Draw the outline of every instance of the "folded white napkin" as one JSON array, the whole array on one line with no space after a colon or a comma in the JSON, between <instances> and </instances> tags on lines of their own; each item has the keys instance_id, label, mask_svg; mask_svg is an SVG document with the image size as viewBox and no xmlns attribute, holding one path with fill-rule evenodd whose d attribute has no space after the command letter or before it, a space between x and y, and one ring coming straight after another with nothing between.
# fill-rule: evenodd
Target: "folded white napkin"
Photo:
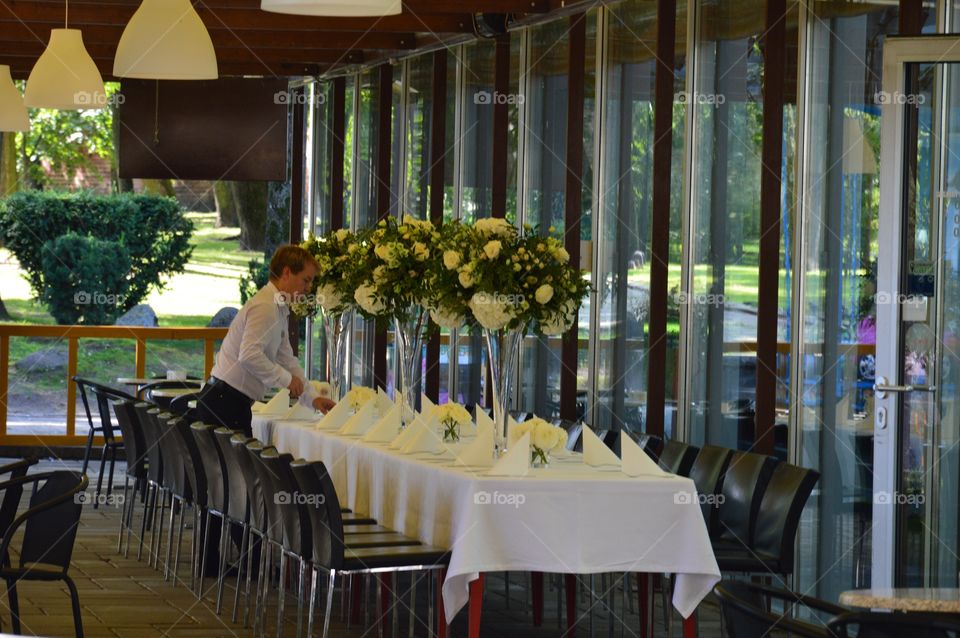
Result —
<instances>
[{"instance_id":1,"label":"folded white napkin","mask_svg":"<svg viewBox=\"0 0 960 638\"><path fill-rule=\"evenodd\" d=\"M377 392L377 400L380 414L387 414L391 408L395 405L394 401L390 398L382 387L378 387Z\"/></svg>"},{"instance_id":2,"label":"folded white napkin","mask_svg":"<svg viewBox=\"0 0 960 638\"><path fill-rule=\"evenodd\" d=\"M620 460L613 451L604 444L588 426L584 425L582 430L583 442L583 462L590 466L611 465L621 466Z\"/></svg>"},{"instance_id":3,"label":"folded white napkin","mask_svg":"<svg viewBox=\"0 0 960 638\"><path fill-rule=\"evenodd\" d=\"M351 434L356 435L363 434L376 423L378 412L378 401L372 400L366 402L359 410L342 425L338 432L341 434Z\"/></svg>"},{"instance_id":4,"label":"folded white napkin","mask_svg":"<svg viewBox=\"0 0 960 638\"><path fill-rule=\"evenodd\" d=\"M496 463L486 474L493 476L525 476L529 472L530 460L530 438L529 433L527 433L515 443L509 446L505 455L499 459Z\"/></svg>"},{"instance_id":5,"label":"folded white napkin","mask_svg":"<svg viewBox=\"0 0 960 638\"><path fill-rule=\"evenodd\" d=\"M289 409L284 418L290 420L306 420L313 421L317 419L318 415L316 411L312 407L308 407L297 401L294 406Z\"/></svg>"},{"instance_id":6,"label":"folded white napkin","mask_svg":"<svg viewBox=\"0 0 960 638\"><path fill-rule=\"evenodd\" d=\"M425 427L433 420L432 413L415 413L414 419L394 438L389 447L392 449L401 449L419 432L421 428Z\"/></svg>"},{"instance_id":7,"label":"folded white napkin","mask_svg":"<svg viewBox=\"0 0 960 638\"><path fill-rule=\"evenodd\" d=\"M255 401L251 407L251 412L254 414L258 414L262 413L263 408L268 404L260 401Z\"/></svg>"},{"instance_id":8,"label":"folded white napkin","mask_svg":"<svg viewBox=\"0 0 960 638\"><path fill-rule=\"evenodd\" d=\"M492 467L494 464L493 452L494 440L492 424L480 427L474 440L462 450L457 459L459 463L465 466L478 467Z\"/></svg>"},{"instance_id":9,"label":"folded white napkin","mask_svg":"<svg viewBox=\"0 0 960 638\"><path fill-rule=\"evenodd\" d=\"M405 454L423 453L425 452L436 453L441 451L442 438L436 428L437 424L435 420L431 419L428 423L424 422L413 434L406 444L401 448L401 452Z\"/></svg>"},{"instance_id":10,"label":"folded white napkin","mask_svg":"<svg viewBox=\"0 0 960 638\"><path fill-rule=\"evenodd\" d=\"M631 437L621 430L621 435L620 440L621 446L622 472L630 476L669 476L670 474L664 470L646 454L643 450Z\"/></svg>"},{"instance_id":11,"label":"folded white napkin","mask_svg":"<svg viewBox=\"0 0 960 638\"><path fill-rule=\"evenodd\" d=\"M401 421L400 417L401 411L400 406L391 404L391 407L377 423L367 431L362 440L368 442L390 442L396 437L400 429Z\"/></svg>"},{"instance_id":12,"label":"folded white napkin","mask_svg":"<svg viewBox=\"0 0 960 638\"><path fill-rule=\"evenodd\" d=\"M321 419L317 423L317 427L325 429L339 429L351 416L351 409L348 401L340 401Z\"/></svg>"},{"instance_id":13,"label":"folded white napkin","mask_svg":"<svg viewBox=\"0 0 960 638\"><path fill-rule=\"evenodd\" d=\"M494 424L493 419L488 415L480 405L475 405L475 420L479 430L483 430L481 429L488 424L492 431Z\"/></svg>"},{"instance_id":14,"label":"folded white napkin","mask_svg":"<svg viewBox=\"0 0 960 638\"><path fill-rule=\"evenodd\" d=\"M289 411L290 403L290 396L288 388L282 388L261 410L259 414L275 416L280 416L284 415Z\"/></svg>"}]
</instances>

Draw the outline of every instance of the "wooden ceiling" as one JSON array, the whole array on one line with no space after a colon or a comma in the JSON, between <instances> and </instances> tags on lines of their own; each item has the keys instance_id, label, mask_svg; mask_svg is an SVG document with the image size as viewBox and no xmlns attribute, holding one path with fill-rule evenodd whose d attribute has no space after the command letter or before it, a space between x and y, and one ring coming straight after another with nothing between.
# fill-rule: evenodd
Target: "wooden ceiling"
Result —
<instances>
[{"instance_id":1,"label":"wooden ceiling","mask_svg":"<svg viewBox=\"0 0 960 638\"><path fill-rule=\"evenodd\" d=\"M318 74L346 65L373 62L474 32L472 13L542 14L562 6L565 0L405 0L403 14L378 18L331 18L276 14L260 10L260 0L194 0L194 4L214 43L222 76L293 76ZM45 47L52 29L64 27L65 5L63 0L4 0L0 5L0 64L9 64L15 78L25 78ZM141 0L69 0L69 27L81 29L86 46L106 79L111 79L114 55L123 30L139 5Z\"/></svg>"}]
</instances>

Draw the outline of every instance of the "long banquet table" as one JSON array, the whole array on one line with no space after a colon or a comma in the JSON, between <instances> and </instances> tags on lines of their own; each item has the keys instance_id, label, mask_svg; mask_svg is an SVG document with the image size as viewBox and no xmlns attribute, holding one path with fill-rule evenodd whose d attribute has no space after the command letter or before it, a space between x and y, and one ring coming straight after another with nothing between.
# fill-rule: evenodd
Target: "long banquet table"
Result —
<instances>
[{"instance_id":1,"label":"long banquet table","mask_svg":"<svg viewBox=\"0 0 960 638\"><path fill-rule=\"evenodd\" d=\"M451 559L442 591L446 619L452 619L469 600L470 583L484 572L519 571L583 574L623 572L675 573L673 605L686 618L721 578L692 481L684 477L629 477L615 468L586 467L575 453L555 457L547 468L532 469L526 477L488 477L486 470L468 468L456 462L457 443L440 454L402 454L384 444L362 442L358 436L342 435L305 421L287 421L254 414L253 436L299 458L325 462L341 501L355 511L371 515L382 524L429 544L451 548Z\"/></svg>"}]
</instances>

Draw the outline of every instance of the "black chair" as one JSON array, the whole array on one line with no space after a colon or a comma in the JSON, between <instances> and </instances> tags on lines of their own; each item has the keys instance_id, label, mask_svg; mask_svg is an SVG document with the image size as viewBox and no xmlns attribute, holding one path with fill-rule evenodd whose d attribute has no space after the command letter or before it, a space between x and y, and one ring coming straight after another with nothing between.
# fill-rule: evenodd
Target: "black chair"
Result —
<instances>
[{"instance_id":1,"label":"black chair","mask_svg":"<svg viewBox=\"0 0 960 638\"><path fill-rule=\"evenodd\" d=\"M694 482L697 492L701 497L708 496L716 496L721 478L734 452L730 449L709 445L705 445L699 452L690 470L689 476ZM717 499L701 498L701 507L708 530L713 536L717 527Z\"/></svg>"},{"instance_id":2,"label":"black chair","mask_svg":"<svg viewBox=\"0 0 960 638\"><path fill-rule=\"evenodd\" d=\"M155 547L157 526L156 521L156 514L158 498L163 486L164 463L159 438L161 434L156 417L161 411L149 403L141 402L135 404L134 408L144 439L148 459L146 495L144 515L141 524L140 543L137 556L138 560L142 557L143 546L148 524L151 532L148 560L148 564L153 564L157 558Z\"/></svg>"},{"instance_id":3,"label":"black chair","mask_svg":"<svg viewBox=\"0 0 960 638\"><path fill-rule=\"evenodd\" d=\"M206 508L207 488L203 460L189 424L184 418L171 420L172 432L179 454L184 460L183 467L189 491L180 503L180 521L176 552L172 570L174 587L178 576L179 559L183 533L183 507L188 504L193 510L193 528L191 554L191 578L190 589L194 589L199 574L200 556L200 541L202 526L202 514Z\"/></svg>"},{"instance_id":4,"label":"black chair","mask_svg":"<svg viewBox=\"0 0 960 638\"><path fill-rule=\"evenodd\" d=\"M858 630L853 635L859 638L899 638L906 635L912 638L957 638L960 634L960 618L944 614L905 613L907 614L861 611L841 614L827 622L827 634L833 638L848 638L848 629L852 626L856 626Z\"/></svg>"},{"instance_id":5,"label":"black chair","mask_svg":"<svg viewBox=\"0 0 960 638\"><path fill-rule=\"evenodd\" d=\"M793 465L782 463L775 468L763 494L753 528L753 541L749 548L736 548L726 544L715 548L715 554L721 571L735 571L787 575L793 573L795 537L803 509L819 477L819 472Z\"/></svg>"},{"instance_id":6,"label":"black chair","mask_svg":"<svg viewBox=\"0 0 960 638\"><path fill-rule=\"evenodd\" d=\"M757 517L766 487L770 481L777 462L773 457L749 452L735 452L732 456L723 477L718 509L716 533L712 540L715 551L739 551L753 546Z\"/></svg>"},{"instance_id":7,"label":"black chair","mask_svg":"<svg viewBox=\"0 0 960 638\"><path fill-rule=\"evenodd\" d=\"M333 597L337 576L360 574L412 571L438 571L441 575L449 563L450 553L445 549L423 545L411 540L414 544L397 545L375 544L354 544L357 535L345 535L338 498L332 481L323 463L296 460L290 466L301 494L312 496L312 506L306 508L311 530L311 573L310 606L308 614L308 636L312 635L318 589L318 571L322 570L328 573L327 593L325 606L323 636L328 637ZM430 609L429 634L433 635L433 597L428 595Z\"/></svg>"},{"instance_id":8,"label":"black chair","mask_svg":"<svg viewBox=\"0 0 960 638\"><path fill-rule=\"evenodd\" d=\"M720 603L721 613L729 638L756 638L762 636L786 634L808 638L827 638L831 636L823 623L827 618L846 613L846 609L818 599L789 591L742 581L723 580L713 590ZM814 613L823 617L820 623L802 620L792 616L798 609L807 614ZM772 611L774 601L782 603L783 612Z\"/></svg>"},{"instance_id":9,"label":"black chair","mask_svg":"<svg viewBox=\"0 0 960 638\"><path fill-rule=\"evenodd\" d=\"M635 439L637 443L654 461L658 461L663 447L663 439L658 436L645 433L640 433Z\"/></svg>"},{"instance_id":10,"label":"black chair","mask_svg":"<svg viewBox=\"0 0 960 638\"><path fill-rule=\"evenodd\" d=\"M154 395L154 390L167 389L195 389L198 393L203 382L190 380L167 380L163 379L145 385L140 388L141 395L147 400L164 409L169 409L171 403L173 399L166 397L158 397Z\"/></svg>"},{"instance_id":11,"label":"black chair","mask_svg":"<svg viewBox=\"0 0 960 638\"><path fill-rule=\"evenodd\" d=\"M236 433L233 429L221 427L214 430L214 441L217 446L224 461L224 468L226 472L227 497L228 501L226 521L228 525L240 527L241 533L241 540L239 546L241 554L236 564L237 578L237 588L235 592L233 617L236 616L237 603L239 590L240 575L243 565L243 557L242 552L247 543L247 537L249 533L250 505L246 483L246 477L241 466L238 462L231 443L231 439ZM223 591L226 579L222 577L218 584L216 611L219 615L222 604ZM227 557L228 551L223 551L220 557L220 572L223 573L228 562ZM229 543L225 549L229 550Z\"/></svg>"},{"instance_id":12,"label":"black chair","mask_svg":"<svg viewBox=\"0 0 960 638\"><path fill-rule=\"evenodd\" d=\"M199 391L178 396L173 398L168 405L168 409L171 413L181 417L191 423L199 419L199 412L196 407L190 407L190 403L196 401L200 395Z\"/></svg>"},{"instance_id":13,"label":"black chair","mask_svg":"<svg viewBox=\"0 0 960 638\"><path fill-rule=\"evenodd\" d=\"M116 438L111 418L109 400L114 399L135 400L132 396L120 390L85 379L75 375L72 379L76 386L82 402L89 426L89 430L84 455L82 473L87 474L94 438L98 435L103 437L104 443L101 453L101 460L94 508L97 508L102 485L102 479L108 453L111 458L107 492L111 492L117 450L123 446L123 441ZM89 397L87 393L88 389L95 394L97 405L97 410L101 425L95 426L93 421Z\"/></svg>"},{"instance_id":14,"label":"black chair","mask_svg":"<svg viewBox=\"0 0 960 638\"><path fill-rule=\"evenodd\" d=\"M17 566L5 565L0 569L0 577L6 581L10 608L13 633L21 634L21 623L16 586L20 581L63 581L70 591L76 637L83 638L81 611L78 591L68 572L82 509L82 501L75 496L87 488L89 481L85 474L67 471L55 471L24 476L0 483L0 489L22 491L24 485L35 485L27 510L15 518L5 531L0 546L0 556L8 556L11 544L15 536L21 539ZM24 526L23 535L16 534Z\"/></svg>"},{"instance_id":15,"label":"black chair","mask_svg":"<svg viewBox=\"0 0 960 638\"><path fill-rule=\"evenodd\" d=\"M22 486L16 486L4 491L4 495L0 505L0 535L2 535L15 519L22 495ZM0 467L0 475L9 474L9 481L24 477L30 468L39 462L39 458L35 456L29 456L22 459ZM3 553L0 557L0 565L6 566L10 564L9 556Z\"/></svg>"},{"instance_id":16,"label":"black chair","mask_svg":"<svg viewBox=\"0 0 960 638\"><path fill-rule=\"evenodd\" d=\"M660 465L665 471L682 476L689 476L690 470L699 451L699 448L674 440L669 440L664 445L658 460Z\"/></svg>"},{"instance_id":17,"label":"black chair","mask_svg":"<svg viewBox=\"0 0 960 638\"><path fill-rule=\"evenodd\" d=\"M187 478L187 465L192 463L192 459L183 450L177 430L180 419L164 412L157 415L158 430L160 434L158 438L165 464L160 503L165 504L169 499L170 514L164 566L164 580L168 580L173 572L173 585L176 585L176 573L171 564L174 541L174 530L177 511L180 511L180 532L177 543L177 561L182 540L183 516L183 509L186 504L193 502L192 482Z\"/></svg>"},{"instance_id":18,"label":"black chair","mask_svg":"<svg viewBox=\"0 0 960 638\"><path fill-rule=\"evenodd\" d=\"M246 583L244 593L244 605L243 627L249 627L251 581L254 571L255 555L260 551L267 529L266 507L251 452L246 448L257 441L240 433L234 432L230 439L230 448L233 458L231 462L237 466L243 477L243 485L247 492L247 500L249 504L249 515L240 550L246 558ZM240 570L238 570L232 621L236 622L240 584Z\"/></svg>"},{"instance_id":19,"label":"black chair","mask_svg":"<svg viewBox=\"0 0 960 638\"><path fill-rule=\"evenodd\" d=\"M582 423L578 421L574 421L566 419L558 418L552 421L552 424L563 429L567 432L567 437L566 450L573 451L582 433Z\"/></svg>"},{"instance_id":20,"label":"black chair","mask_svg":"<svg viewBox=\"0 0 960 638\"><path fill-rule=\"evenodd\" d=\"M124 531L126 529L127 543L127 549L124 555L128 556L130 537L132 527L133 515L138 493L145 495L147 480L147 451L143 432L134 406L134 402L129 400L114 401L114 409L117 420L124 442L124 450L127 462L125 474L124 499L118 537L118 553L122 551ZM133 482L133 493L129 494L131 478Z\"/></svg>"},{"instance_id":21,"label":"black chair","mask_svg":"<svg viewBox=\"0 0 960 638\"><path fill-rule=\"evenodd\" d=\"M227 518L229 504L227 478L225 462L216 443L214 434L215 426L198 422L191 425L191 431L202 459L206 480L207 493L205 514L203 522L200 567L197 594L198 600L202 598L204 581L211 558L209 554L210 531L213 517L215 516L220 519L219 555L225 552L228 531ZM218 578L218 584L226 576L221 569Z\"/></svg>"}]
</instances>

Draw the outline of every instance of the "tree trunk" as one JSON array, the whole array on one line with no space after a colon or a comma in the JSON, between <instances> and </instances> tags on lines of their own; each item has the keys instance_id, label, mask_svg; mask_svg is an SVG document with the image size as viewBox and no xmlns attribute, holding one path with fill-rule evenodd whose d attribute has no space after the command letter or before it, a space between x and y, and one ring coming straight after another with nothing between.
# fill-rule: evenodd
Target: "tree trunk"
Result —
<instances>
[{"instance_id":1,"label":"tree trunk","mask_svg":"<svg viewBox=\"0 0 960 638\"><path fill-rule=\"evenodd\" d=\"M12 318L6 308L2 298L0 298L0 321L10 321Z\"/></svg>"},{"instance_id":2,"label":"tree trunk","mask_svg":"<svg viewBox=\"0 0 960 638\"><path fill-rule=\"evenodd\" d=\"M263 251L265 244L268 187L266 182L230 182L234 202L241 231L240 240L240 245L244 250Z\"/></svg>"},{"instance_id":3,"label":"tree trunk","mask_svg":"<svg viewBox=\"0 0 960 638\"><path fill-rule=\"evenodd\" d=\"M6 197L18 190L17 177L17 158L16 137L15 133L6 132L2 134L2 142L0 142L0 196Z\"/></svg>"},{"instance_id":4,"label":"tree trunk","mask_svg":"<svg viewBox=\"0 0 960 638\"><path fill-rule=\"evenodd\" d=\"M125 193L129 192L133 192L134 188L133 180L129 178L118 178L117 183L118 192Z\"/></svg>"},{"instance_id":5,"label":"tree trunk","mask_svg":"<svg viewBox=\"0 0 960 638\"><path fill-rule=\"evenodd\" d=\"M289 243L291 188L290 182L270 182L268 189L269 194L266 215L266 238L264 249L266 260L269 261L278 246Z\"/></svg>"},{"instance_id":6,"label":"tree trunk","mask_svg":"<svg viewBox=\"0 0 960 638\"><path fill-rule=\"evenodd\" d=\"M216 227L235 227L239 226L238 212L233 189L230 182L216 181L213 186L217 216Z\"/></svg>"},{"instance_id":7,"label":"tree trunk","mask_svg":"<svg viewBox=\"0 0 960 638\"><path fill-rule=\"evenodd\" d=\"M157 179L142 179L143 189L143 193L148 194L175 197L175 192L172 180L168 179L159 180Z\"/></svg>"}]
</instances>

